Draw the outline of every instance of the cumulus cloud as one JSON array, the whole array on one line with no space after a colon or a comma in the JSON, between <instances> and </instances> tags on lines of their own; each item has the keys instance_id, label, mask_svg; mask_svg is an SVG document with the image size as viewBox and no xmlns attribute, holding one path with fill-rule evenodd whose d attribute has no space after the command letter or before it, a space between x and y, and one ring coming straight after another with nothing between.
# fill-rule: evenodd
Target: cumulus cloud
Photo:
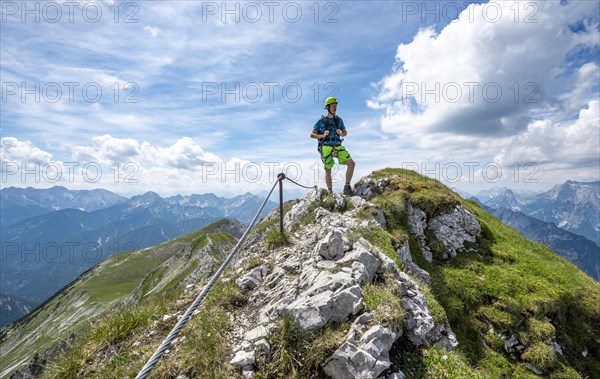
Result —
<instances>
[{"instance_id":1,"label":"cumulus cloud","mask_svg":"<svg viewBox=\"0 0 600 379\"><path fill-rule=\"evenodd\" d=\"M96 161L104 163L117 162L125 162L134 159L140 154L140 143L136 140L127 138L125 139L112 137L109 133L104 135L97 136L92 139L92 146L76 146L73 150L74 158L80 161Z\"/></svg>"},{"instance_id":2,"label":"cumulus cloud","mask_svg":"<svg viewBox=\"0 0 600 379\"><path fill-rule=\"evenodd\" d=\"M183 137L170 146L166 147L157 147L145 142L140 146L144 157L160 165L179 169L190 170L196 170L202 165L206 163L215 163L223 161L217 155L204 151L200 145L196 144L192 138L188 137Z\"/></svg>"},{"instance_id":3,"label":"cumulus cloud","mask_svg":"<svg viewBox=\"0 0 600 379\"><path fill-rule=\"evenodd\" d=\"M0 149L2 160L2 162L29 163L43 164L49 162L52 158L53 155L36 147L29 141L21 141L14 137L2 137L0 140Z\"/></svg>"},{"instance_id":4,"label":"cumulus cloud","mask_svg":"<svg viewBox=\"0 0 600 379\"><path fill-rule=\"evenodd\" d=\"M553 108L578 110L594 89L592 84L596 76L597 64L584 64L573 74L563 65L567 55L596 45L597 25L583 22L578 30L573 32L573 25L581 22L599 6L593 2L570 2L562 4L558 2L498 2L469 5L457 20L449 24L438 35L433 27L421 29L410 43L398 45L394 70L377 85L379 94L367 103L372 109L385 109L382 125L384 131L420 139L432 134L456 134L468 136L512 136L525 132L532 121ZM569 92L574 95L565 100L560 97ZM521 10L517 20L515 5Z\"/></svg>"}]
</instances>

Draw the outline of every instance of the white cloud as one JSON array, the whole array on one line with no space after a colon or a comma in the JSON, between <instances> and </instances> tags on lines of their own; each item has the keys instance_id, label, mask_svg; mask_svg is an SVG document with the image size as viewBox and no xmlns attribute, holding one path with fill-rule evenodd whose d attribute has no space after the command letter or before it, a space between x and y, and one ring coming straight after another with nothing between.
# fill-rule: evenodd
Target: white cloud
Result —
<instances>
[{"instance_id":1,"label":"white cloud","mask_svg":"<svg viewBox=\"0 0 600 379\"><path fill-rule=\"evenodd\" d=\"M144 26L144 31L150 35L153 38L157 37L160 31L160 29L151 27L149 26Z\"/></svg>"},{"instance_id":2,"label":"white cloud","mask_svg":"<svg viewBox=\"0 0 600 379\"><path fill-rule=\"evenodd\" d=\"M49 162L52 158L52 154L51 154L36 147L29 141L21 141L14 137L2 137L0 140L0 147L2 162L27 163L32 163L43 164Z\"/></svg>"},{"instance_id":3,"label":"white cloud","mask_svg":"<svg viewBox=\"0 0 600 379\"><path fill-rule=\"evenodd\" d=\"M585 31L571 32L568 26L579 21L598 6L592 2L570 2L564 6L556 2L533 3L497 2L486 4L471 4L457 21L449 24L437 35L433 27L421 29L410 43L397 46L396 68L378 84L380 93L367 104L374 109L385 109L386 113L382 120L382 128L387 132L419 138L425 138L432 133L443 134L460 134L470 136L507 136L522 133L537 114L557 105L559 96L573 90L578 102L584 94L589 96L597 65L584 65L577 71L575 83L562 66L567 54L587 44L593 47L597 29L591 24ZM522 8L528 4L537 6L535 16L527 21L523 19L515 20L515 6ZM502 15L497 20L492 11L484 11L493 5Z\"/></svg>"},{"instance_id":4,"label":"white cloud","mask_svg":"<svg viewBox=\"0 0 600 379\"><path fill-rule=\"evenodd\" d=\"M97 136L92 139L92 146L77 146L73 148L73 155L76 160L85 161L101 162L107 164L111 162L126 162L136 158L140 153L140 146L139 142L133 139L124 139L112 137L109 133L105 135Z\"/></svg>"},{"instance_id":5,"label":"white cloud","mask_svg":"<svg viewBox=\"0 0 600 379\"><path fill-rule=\"evenodd\" d=\"M582 108L582 106L586 104L588 100L594 96L594 91L598 91L597 87L600 82L600 67L594 62L588 62L579 68L574 75L573 82L573 90L569 93L563 96L564 103L567 104L567 109L571 111L575 110L577 111Z\"/></svg>"},{"instance_id":6,"label":"white cloud","mask_svg":"<svg viewBox=\"0 0 600 379\"><path fill-rule=\"evenodd\" d=\"M200 166L206 163L217 163L222 161L217 155L204 151L200 145L196 144L192 138L188 137L183 137L170 146L165 148L152 146L151 144L146 142L142 143L141 147L144 157L155 163L163 166L186 170L198 170Z\"/></svg>"}]
</instances>

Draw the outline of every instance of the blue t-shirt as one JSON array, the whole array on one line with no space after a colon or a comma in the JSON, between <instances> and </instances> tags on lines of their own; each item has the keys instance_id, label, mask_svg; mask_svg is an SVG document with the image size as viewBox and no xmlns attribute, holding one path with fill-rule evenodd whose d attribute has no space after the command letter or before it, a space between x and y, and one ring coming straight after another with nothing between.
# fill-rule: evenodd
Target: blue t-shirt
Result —
<instances>
[{"instance_id":1,"label":"blue t-shirt","mask_svg":"<svg viewBox=\"0 0 600 379\"><path fill-rule=\"evenodd\" d=\"M338 146L341 145L341 136L336 133L336 129L339 129L343 131L346 130L343 121L340 117L336 116L333 118L321 117L315 124L313 128L318 134L324 134L325 130L329 130L329 135L322 139L323 144L326 145Z\"/></svg>"}]
</instances>

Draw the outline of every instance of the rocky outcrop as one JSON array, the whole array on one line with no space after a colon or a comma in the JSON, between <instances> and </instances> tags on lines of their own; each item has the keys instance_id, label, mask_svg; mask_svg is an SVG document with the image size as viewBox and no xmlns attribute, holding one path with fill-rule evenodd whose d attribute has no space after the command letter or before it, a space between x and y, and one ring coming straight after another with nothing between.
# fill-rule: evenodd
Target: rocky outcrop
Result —
<instances>
[{"instance_id":1,"label":"rocky outcrop","mask_svg":"<svg viewBox=\"0 0 600 379\"><path fill-rule=\"evenodd\" d=\"M408 203L407 208L409 219L409 228L420 244L424 258L429 262L433 262L433 249L430 243L432 238L440 242L442 247L437 256L438 259L446 260L450 258L455 257L458 251L465 249L465 242L475 242L477 237L481 234L481 227L475 217L461 205L457 205L453 210L447 213L439 214L428 220L424 211L409 204ZM431 233L428 237L427 232Z\"/></svg>"},{"instance_id":2,"label":"rocky outcrop","mask_svg":"<svg viewBox=\"0 0 600 379\"><path fill-rule=\"evenodd\" d=\"M396 339L401 336L402 332L396 333L389 329L380 325L367 326L373 322L373 316L368 313L364 313L354 321L347 336L346 340L338 350L329 358L323 363L323 369L325 373L334 378L376 378L391 365L389 358L389 350Z\"/></svg>"},{"instance_id":3,"label":"rocky outcrop","mask_svg":"<svg viewBox=\"0 0 600 379\"><path fill-rule=\"evenodd\" d=\"M427 284L431 281L429 273L418 266L412 259L410 251L409 242L405 241L397 251L399 258L403 262L405 269L409 274Z\"/></svg>"},{"instance_id":4,"label":"rocky outcrop","mask_svg":"<svg viewBox=\"0 0 600 379\"><path fill-rule=\"evenodd\" d=\"M423 210L407 202L406 206L410 231L418 239L424 258L431 263L434 257L434 249L439 255L438 259L445 260L456 256L457 252L465 248L464 242L476 242L476 237L481 234L481 228L476 218L461 205L457 205L449 212L436 215L429 219ZM375 179L371 176L367 176L359 181L355 186L354 193L368 200L375 196L394 189L391 178L385 178ZM409 263L410 270L422 279L426 279L421 272L415 269L415 265ZM432 247L430 243L433 237L443 245L441 252L439 246Z\"/></svg>"},{"instance_id":5,"label":"rocky outcrop","mask_svg":"<svg viewBox=\"0 0 600 379\"><path fill-rule=\"evenodd\" d=\"M284 217L284 226L292 237L293 243L270 253L272 272L266 272L260 266L241 273L236 283L249 293L248 308L254 310L245 316L251 323L235 323L238 329L233 334L241 337L233 344L236 348L231 362L249 376L256 366L258 356L267 357L271 355L268 336L277 331L277 320L283 316L291 317L303 333L314 332L331 323L338 324L349 320L353 322L344 342L322 365L323 371L334 378L375 378L390 367L389 352L393 343L404 334L417 346L436 344L451 349L457 345L454 335L447 327L435 322L428 309L426 300L418 285L378 248L359 236L353 235L352 230L358 227L380 228L386 224L383 214L377 206L357 196L350 198L337 195L327 201L327 209L322 206L320 189L310 190ZM397 290L407 315L403 329L397 332L377 323L372 314L365 312L363 286L387 272ZM308 212L314 212L314 222L300 227L300 222ZM261 247L259 242L250 251L261 252Z\"/></svg>"}]
</instances>

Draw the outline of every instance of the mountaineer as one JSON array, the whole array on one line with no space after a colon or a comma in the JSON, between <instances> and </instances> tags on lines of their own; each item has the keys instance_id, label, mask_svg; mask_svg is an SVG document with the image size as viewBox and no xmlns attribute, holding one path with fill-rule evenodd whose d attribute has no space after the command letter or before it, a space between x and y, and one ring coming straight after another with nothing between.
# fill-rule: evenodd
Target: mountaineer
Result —
<instances>
[{"instance_id":1,"label":"mountaineer","mask_svg":"<svg viewBox=\"0 0 600 379\"><path fill-rule=\"evenodd\" d=\"M337 158L340 165L347 165L346 177L346 181L343 192L346 195L352 196L353 194L350 183L354 172L355 164L347 150L342 145L343 137L347 136L347 131L341 118L336 114L338 101L335 97L328 97L325 101L325 109L327 109L327 115L320 118L315 124L310 137L318 139L318 149L325 168L325 179L328 190L332 193L332 183L331 170L334 164L334 158Z\"/></svg>"}]
</instances>

